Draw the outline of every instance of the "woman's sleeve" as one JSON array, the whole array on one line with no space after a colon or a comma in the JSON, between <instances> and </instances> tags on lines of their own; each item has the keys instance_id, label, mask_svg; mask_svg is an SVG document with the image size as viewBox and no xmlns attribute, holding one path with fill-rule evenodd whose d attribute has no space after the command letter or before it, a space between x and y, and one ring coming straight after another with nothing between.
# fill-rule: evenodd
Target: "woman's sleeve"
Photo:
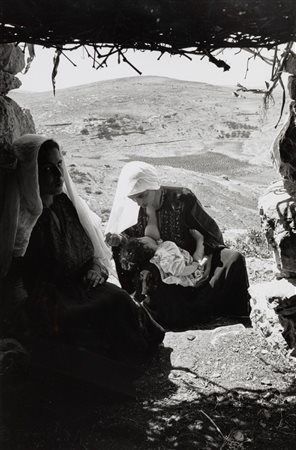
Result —
<instances>
[{"instance_id":1,"label":"woman's sleeve","mask_svg":"<svg viewBox=\"0 0 296 450\"><path fill-rule=\"evenodd\" d=\"M133 237L140 237L139 231L138 228L138 224L136 224L125 230L121 233L122 236L127 239Z\"/></svg>"},{"instance_id":2,"label":"woman's sleeve","mask_svg":"<svg viewBox=\"0 0 296 450\"><path fill-rule=\"evenodd\" d=\"M192 192L188 190L185 197L185 217L186 225L191 229L196 229L204 236L205 242L205 248L206 254L209 248L214 248L222 246L224 247L224 242L222 233L219 227L216 222L206 211L196 197Z\"/></svg>"}]
</instances>

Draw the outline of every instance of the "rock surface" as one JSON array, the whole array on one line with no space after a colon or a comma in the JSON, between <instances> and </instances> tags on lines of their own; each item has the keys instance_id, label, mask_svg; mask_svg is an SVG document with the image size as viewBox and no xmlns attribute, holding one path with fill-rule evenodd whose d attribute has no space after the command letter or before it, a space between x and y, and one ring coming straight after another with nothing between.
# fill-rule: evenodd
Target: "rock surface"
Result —
<instances>
[{"instance_id":1,"label":"rock surface","mask_svg":"<svg viewBox=\"0 0 296 450\"><path fill-rule=\"evenodd\" d=\"M288 88L289 94L292 100L296 100L296 76L292 76L292 75L288 77Z\"/></svg>"},{"instance_id":2,"label":"rock surface","mask_svg":"<svg viewBox=\"0 0 296 450\"><path fill-rule=\"evenodd\" d=\"M12 43L7 43L9 44L4 44L0 45L0 70L7 72L14 75L20 72L24 69L25 65L25 61L24 54L19 46Z\"/></svg>"},{"instance_id":3,"label":"rock surface","mask_svg":"<svg viewBox=\"0 0 296 450\"><path fill-rule=\"evenodd\" d=\"M287 189L287 184L282 180L278 180L270 185L266 192L259 198L259 207L262 227L264 231L269 245L272 247L277 268L281 277L291 277L296 276L296 211L295 198L290 195Z\"/></svg>"},{"instance_id":4,"label":"rock surface","mask_svg":"<svg viewBox=\"0 0 296 450\"><path fill-rule=\"evenodd\" d=\"M290 54L287 59L285 63L285 64L284 68L285 72L292 73L290 74L296 75L296 57L294 54Z\"/></svg>"},{"instance_id":5,"label":"rock surface","mask_svg":"<svg viewBox=\"0 0 296 450\"><path fill-rule=\"evenodd\" d=\"M0 142L3 144L10 144L16 139L22 135L26 133L35 133L35 128L33 120L29 110L23 109L13 100L7 97L0 97L0 135L1 137Z\"/></svg>"},{"instance_id":6,"label":"rock surface","mask_svg":"<svg viewBox=\"0 0 296 450\"><path fill-rule=\"evenodd\" d=\"M0 128L0 144L4 147L8 144L10 145L15 139L26 133L35 133L35 126L31 115L29 111L20 107L15 101L5 96L10 90L19 88L21 85L21 81L16 77L14 75L24 69L25 65L25 61L24 54L20 47L12 43L6 44L0 45Z\"/></svg>"},{"instance_id":7,"label":"rock surface","mask_svg":"<svg viewBox=\"0 0 296 450\"><path fill-rule=\"evenodd\" d=\"M10 90L19 88L20 87L22 83L21 82L18 78L11 74L7 72L0 70L0 95L6 95Z\"/></svg>"},{"instance_id":8,"label":"rock surface","mask_svg":"<svg viewBox=\"0 0 296 450\"><path fill-rule=\"evenodd\" d=\"M256 284L250 287L249 291L251 296L251 307L252 305L251 320L254 328L260 332L266 339L269 345L274 349L279 351L285 356L289 355L296 356L296 283L292 280L283 279L281 280L276 280Z\"/></svg>"},{"instance_id":9,"label":"rock surface","mask_svg":"<svg viewBox=\"0 0 296 450\"><path fill-rule=\"evenodd\" d=\"M295 183L296 177L296 105L295 101L291 101L290 106L288 119L275 139L271 151L271 155L274 163L278 171L283 178L290 181Z\"/></svg>"}]
</instances>

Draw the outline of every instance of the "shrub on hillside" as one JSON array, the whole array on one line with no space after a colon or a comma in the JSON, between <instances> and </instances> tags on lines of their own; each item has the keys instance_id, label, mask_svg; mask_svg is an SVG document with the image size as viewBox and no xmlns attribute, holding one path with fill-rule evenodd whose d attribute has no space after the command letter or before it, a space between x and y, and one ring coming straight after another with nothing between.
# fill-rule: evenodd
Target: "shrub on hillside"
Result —
<instances>
[{"instance_id":1,"label":"shrub on hillside","mask_svg":"<svg viewBox=\"0 0 296 450\"><path fill-rule=\"evenodd\" d=\"M246 257L255 257L265 259L272 257L272 253L268 246L265 236L262 230L258 229L252 228L242 235L238 236L233 239L227 239L225 243L229 248L235 249L242 253Z\"/></svg>"}]
</instances>

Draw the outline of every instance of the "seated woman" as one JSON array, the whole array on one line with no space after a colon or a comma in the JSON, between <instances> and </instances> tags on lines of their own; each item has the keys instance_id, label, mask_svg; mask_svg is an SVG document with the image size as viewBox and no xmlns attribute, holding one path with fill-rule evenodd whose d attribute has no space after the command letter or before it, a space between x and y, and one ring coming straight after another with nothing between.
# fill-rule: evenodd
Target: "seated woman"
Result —
<instances>
[{"instance_id":1,"label":"seated woman","mask_svg":"<svg viewBox=\"0 0 296 450\"><path fill-rule=\"evenodd\" d=\"M150 317L143 307L139 306L124 290L106 281L110 262L110 253L104 242L99 219L77 195L66 170L58 144L54 141L35 135L25 135L14 142L13 150L18 162L17 169L18 192L16 198L20 205L14 222L16 230L13 248L3 250L6 255L10 253L15 258L21 259L22 273L25 287L28 294L27 309L31 326L36 334L55 334L59 339L82 346L107 353L109 356L142 359L149 355L163 339L164 332Z\"/></svg>"},{"instance_id":2,"label":"seated woman","mask_svg":"<svg viewBox=\"0 0 296 450\"><path fill-rule=\"evenodd\" d=\"M216 316L226 316L247 318L250 312L248 288L248 278L244 258L239 252L226 248L221 231L215 221L208 215L192 192L185 188L160 186L155 168L147 163L134 161L126 164L121 172L106 232L106 242L113 247L113 253L120 282L123 288L129 292L133 292L133 274L122 267L119 258L121 244L125 241L125 237L135 237L150 236L157 240L172 241L192 255L194 260L198 261L198 240L189 230L196 230L204 236L204 249L207 259L200 287L186 287L161 283L149 298L144 300L144 304L158 322L166 329L190 328L200 322L204 322Z\"/></svg>"}]
</instances>

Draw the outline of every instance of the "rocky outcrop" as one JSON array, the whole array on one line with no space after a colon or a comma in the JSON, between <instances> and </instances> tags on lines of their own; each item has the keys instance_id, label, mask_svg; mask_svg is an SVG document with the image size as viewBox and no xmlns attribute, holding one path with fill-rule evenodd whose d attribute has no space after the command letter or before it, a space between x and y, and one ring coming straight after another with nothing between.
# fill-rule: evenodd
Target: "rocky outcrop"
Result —
<instances>
[{"instance_id":1,"label":"rocky outcrop","mask_svg":"<svg viewBox=\"0 0 296 450\"><path fill-rule=\"evenodd\" d=\"M251 318L254 328L260 332L266 339L270 346L274 349L279 351L285 356L296 356L296 282L291 280L283 279L260 283L252 286L249 290L251 297L251 308L252 306Z\"/></svg>"},{"instance_id":2,"label":"rocky outcrop","mask_svg":"<svg viewBox=\"0 0 296 450\"><path fill-rule=\"evenodd\" d=\"M5 154L5 150L10 147L13 141L25 133L35 133L35 128L33 120L29 110L23 109L14 101L5 95L10 89L19 87L21 83L14 75L24 68L25 64L23 52L19 47L13 44L0 45L0 190L0 215L1 215L5 194L4 185L5 177L10 176L9 172L13 169L13 164L11 165ZM0 298L1 324L8 320L9 312L9 308L5 308L5 299L8 295L3 295L5 280L0 279ZM2 356L1 347L1 340L0 343L0 361ZM6 334L11 335L8 329ZM0 334L2 336L3 329Z\"/></svg>"},{"instance_id":3,"label":"rocky outcrop","mask_svg":"<svg viewBox=\"0 0 296 450\"><path fill-rule=\"evenodd\" d=\"M291 74L288 78L288 89L291 100L289 115L288 119L280 131L273 144L271 150L271 156L276 167L276 168L285 181L287 180L291 183L296 183L296 101L296 55L291 52L285 62L284 69L287 72ZM294 193L296 190L294 186Z\"/></svg>"},{"instance_id":4,"label":"rocky outcrop","mask_svg":"<svg viewBox=\"0 0 296 450\"><path fill-rule=\"evenodd\" d=\"M5 97L10 90L18 88L21 86L21 82L15 75L19 72L23 70L25 66L25 61L24 54L20 47L12 43L0 45L0 95Z\"/></svg>"},{"instance_id":5,"label":"rocky outcrop","mask_svg":"<svg viewBox=\"0 0 296 450\"><path fill-rule=\"evenodd\" d=\"M288 79L288 91L290 96L292 100L296 100L296 77L294 76L289 76Z\"/></svg>"},{"instance_id":6,"label":"rocky outcrop","mask_svg":"<svg viewBox=\"0 0 296 450\"><path fill-rule=\"evenodd\" d=\"M26 133L35 133L35 126L31 115L29 111L21 108L18 104L6 95L11 89L15 89L21 86L21 81L14 75L22 70L25 66L24 54L20 48L14 44L5 44L0 46L0 191L0 216L3 203L4 189L4 180L9 175L9 171L13 169L13 161L9 161L5 156L5 151L12 143L17 138ZM29 362L29 355L17 341L13 339L7 339L6 336L14 336L17 318L15 313L19 310L11 301L11 296L6 293L5 287L7 280L0 278L0 304L1 318L0 323L1 327L0 334L0 442L6 440L7 436L7 429L3 420L4 415L3 406L3 392L6 391L7 383L13 382L18 377L23 377L25 370L27 370ZM17 290L17 285L12 287ZM1 236L1 240L6 237Z\"/></svg>"},{"instance_id":7,"label":"rocky outcrop","mask_svg":"<svg viewBox=\"0 0 296 450\"><path fill-rule=\"evenodd\" d=\"M21 108L15 101L7 97L0 97L0 139L3 144L10 144L17 138L26 133L35 133L35 128L33 120L29 110Z\"/></svg>"},{"instance_id":8,"label":"rocky outcrop","mask_svg":"<svg viewBox=\"0 0 296 450\"><path fill-rule=\"evenodd\" d=\"M271 156L277 170L284 180L292 182L296 182L296 105L295 101L291 101L290 106L290 110L288 119L273 143L271 150Z\"/></svg>"},{"instance_id":9,"label":"rocky outcrop","mask_svg":"<svg viewBox=\"0 0 296 450\"><path fill-rule=\"evenodd\" d=\"M19 46L13 43L4 44L0 45L0 70L15 75L23 70L25 66L25 60L23 52Z\"/></svg>"},{"instance_id":10,"label":"rocky outcrop","mask_svg":"<svg viewBox=\"0 0 296 450\"><path fill-rule=\"evenodd\" d=\"M268 244L272 248L276 265L275 275L277 279L250 287L252 311L251 318L253 326L265 336L270 345L285 354L296 356L296 243L296 57L292 53L286 60L285 70L291 74L288 81L288 88L291 99L289 117L272 145L271 155L279 175L279 180L271 184L259 200L259 208L262 227L265 233Z\"/></svg>"},{"instance_id":11,"label":"rocky outcrop","mask_svg":"<svg viewBox=\"0 0 296 450\"><path fill-rule=\"evenodd\" d=\"M11 43L0 45L0 142L5 148L5 145L10 144L17 138L26 133L35 133L35 126L31 115L29 111L20 107L11 99L7 97L8 91L21 87L21 81L14 75L24 69L25 65L25 60L23 51L16 45Z\"/></svg>"},{"instance_id":12,"label":"rocky outcrop","mask_svg":"<svg viewBox=\"0 0 296 450\"><path fill-rule=\"evenodd\" d=\"M7 97L8 91L21 87L21 81L14 75L24 69L25 65L25 61L24 54L20 47L12 43L0 45L0 128L0 144L11 144L13 140L25 133L35 133L35 126L31 115L29 111L21 108L11 99Z\"/></svg>"},{"instance_id":13,"label":"rocky outcrop","mask_svg":"<svg viewBox=\"0 0 296 450\"><path fill-rule=\"evenodd\" d=\"M268 243L272 249L274 254L277 271L276 276L285 278L296 277L296 207L295 198L287 191L284 180L280 179L269 186L266 192L259 200L259 205L261 224L266 236Z\"/></svg>"},{"instance_id":14,"label":"rocky outcrop","mask_svg":"<svg viewBox=\"0 0 296 450\"><path fill-rule=\"evenodd\" d=\"M259 207L262 226L265 232L267 240L273 251L278 272L278 276L287 278L296 277L296 166L296 101L292 100L290 104L290 110L288 119L276 138L271 149L271 157L280 176L279 180L271 185L259 200ZM296 98L296 59L294 55L290 55L286 62L285 70L294 74L290 76L288 86L290 95L292 99Z\"/></svg>"},{"instance_id":15,"label":"rocky outcrop","mask_svg":"<svg viewBox=\"0 0 296 450\"><path fill-rule=\"evenodd\" d=\"M0 71L0 89L1 95L5 95L11 90L19 88L21 86L21 82L18 78L11 74L6 72Z\"/></svg>"},{"instance_id":16,"label":"rocky outcrop","mask_svg":"<svg viewBox=\"0 0 296 450\"><path fill-rule=\"evenodd\" d=\"M284 71L291 74L296 75L296 55L291 50L285 61L284 67Z\"/></svg>"}]
</instances>

